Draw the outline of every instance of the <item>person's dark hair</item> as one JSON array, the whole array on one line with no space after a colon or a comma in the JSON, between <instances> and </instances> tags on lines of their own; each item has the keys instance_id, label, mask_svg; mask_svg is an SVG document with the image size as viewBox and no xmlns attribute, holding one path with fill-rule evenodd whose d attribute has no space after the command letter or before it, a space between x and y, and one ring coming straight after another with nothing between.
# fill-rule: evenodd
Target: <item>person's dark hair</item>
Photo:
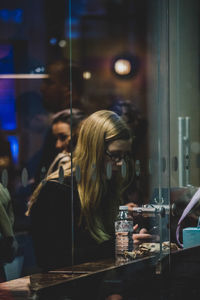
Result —
<instances>
[{"instance_id":1,"label":"person's dark hair","mask_svg":"<svg viewBox=\"0 0 200 300\"><path fill-rule=\"evenodd\" d=\"M57 123L60 122L66 123L70 125L70 124L72 125L72 129L78 125L80 121L82 121L85 117L84 113L82 111L75 109L77 110L73 110L72 108L72 112L71 114L70 110L65 110L54 115L52 123L52 125Z\"/></svg>"},{"instance_id":2,"label":"person's dark hair","mask_svg":"<svg viewBox=\"0 0 200 300\"><path fill-rule=\"evenodd\" d=\"M81 121L85 118L85 114L80 110L76 109L72 109L72 111L71 112L68 108L67 110L62 111L54 115L52 123L52 126L60 122L68 124L71 126L72 126L71 129L72 136L71 141L72 139L72 144L73 148L75 147L77 139L79 129Z\"/></svg>"}]
</instances>

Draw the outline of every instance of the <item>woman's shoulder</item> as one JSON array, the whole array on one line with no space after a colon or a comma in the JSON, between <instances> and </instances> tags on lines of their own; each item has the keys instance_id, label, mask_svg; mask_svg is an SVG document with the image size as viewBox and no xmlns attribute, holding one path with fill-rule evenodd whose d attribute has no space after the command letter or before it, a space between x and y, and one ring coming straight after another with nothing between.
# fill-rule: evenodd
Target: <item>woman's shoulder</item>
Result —
<instances>
[{"instance_id":1,"label":"woman's shoulder","mask_svg":"<svg viewBox=\"0 0 200 300\"><path fill-rule=\"evenodd\" d=\"M50 197L57 195L59 197L63 195L64 196L71 195L72 187L73 187L74 192L77 191L77 186L74 180L72 185L72 179L70 176L59 180L58 178L54 179L46 180L48 181L43 181L42 186L42 188L40 192L40 195L44 196L44 194Z\"/></svg>"},{"instance_id":2,"label":"woman's shoulder","mask_svg":"<svg viewBox=\"0 0 200 300\"><path fill-rule=\"evenodd\" d=\"M73 186L73 189L76 189L77 187L76 181L74 177L68 176L64 177L63 179L61 175L61 178L51 179L45 182L44 184L46 184L65 189L68 188L66 189L71 189Z\"/></svg>"},{"instance_id":3,"label":"woman's shoulder","mask_svg":"<svg viewBox=\"0 0 200 300\"><path fill-rule=\"evenodd\" d=\"M58 179L50 179L52 180L47 180L42 182L42 187L40 193L40 194L47 193L53 193L54 195L55 191L57 193L62 192L62 191L66 193L70 188L70 183L68 179L62 181Z\"/></svg>"},{"instance_id":4,"label":"woman's shoulder","mask_svg":"<svg viewBox=\"0 0 200 300\"><path fill-rule=\"evenodd\" d=\"M44 181L42 182L42 186L36 200L33 204L31 211L32 215L34 210L35 211L39 209L40 211L44 210L45 211L47 206L49 211L51 209L49 208L56 209L56 206L60 206L64 205L65 202L70 202L65 200L70 197L70 188L69 186L59 182L59 181L53 179L53 180Z\"/></svg>"},{"instance_id":5,"label":"woman's shoulder","mask_svg":"<svg viewBox=\"0 0 200 300\"><path fill-rule=\"evenodd\" d=\"M70 200L72 196L72 190L69 177L62 182L56 179L49 180L45 182L43 182L43 185L35 202L32 207L31 212L32 210L31 214L33 215L33 211L35 212L39 210L41 212L45 212L46 214L46 209L48 206L48 211L51 211L56 214L56 212L62 210L66 211L67 207L70 212L70 208L71 202ZM74 204L76 204L79 202L78 191L76 190L73 194Z\"/></svg>"}]
</instances>

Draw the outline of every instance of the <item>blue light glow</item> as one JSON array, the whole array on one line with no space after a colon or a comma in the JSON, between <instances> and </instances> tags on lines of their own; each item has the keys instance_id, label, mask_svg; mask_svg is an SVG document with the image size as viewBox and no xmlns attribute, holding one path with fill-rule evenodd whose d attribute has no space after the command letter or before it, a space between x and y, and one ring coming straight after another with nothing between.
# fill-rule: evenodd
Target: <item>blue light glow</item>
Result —
<instances>
[{"instance_id":1,"label":"blue light glow","mask_svg":"<svg viewBox=\"0 0 200 300\"><path fill-rule=\"evenodd\" d=\"M8 136L7 138L10 143L11 152L14 163L17 163L18 162L19 150L19 145L18 138L15 136Z\"/></svg>"},{"instance_id":2,"label":"blue light glow","mask_svg":"<svg viewBox=\"0 0 200 300\"><path fill-rule=\"evenodd\" d=\"M22 23L23 19L23 10L21 9L16 9L12 10L6 9L1 9L0 12L0 19L2 22L9 23L9 22L11 23L15 23L19 24Z\"/></svg>"},{"instance_id":3,"label":"blue light glow","mask_svg":"<svg viewBox=\"0 0 200 300\"><path fill-rule=\"evenodd\" d=\"M57 41L58 40L54 37L52 37L49 41L51 45L56 45Z\"/></svg>"},{"instance_id":4,"label":"blue light glow","mask_svg":"<svg viewBox=\"0 0 200 300\"><path fill-rule=\"evenodd\" d=\"M1 128L5 130L15 130L16 128L16 122L15 101L15 87L14 80L8 79L4 79L0 80L0 120ZM12 45L7 45L3 44L5 45L0 45L0 57L1 55L0 64L0 74L7 74L11 73L11 75L14 71L14 66L13 49Z\"/></svg>"},{"instance_id":5,"label":"blue light glow","mask_svg":"<svg viewBox=\"0 0 200 300\"><path fill-rule=\"evenodd\" d=\"M1 128L5 130L15 130L16 128L16 123L15 110L15 106L12 98L10 102L9 100L8 103L0 103L0 116Z\"/></svg>"}]
</instances>

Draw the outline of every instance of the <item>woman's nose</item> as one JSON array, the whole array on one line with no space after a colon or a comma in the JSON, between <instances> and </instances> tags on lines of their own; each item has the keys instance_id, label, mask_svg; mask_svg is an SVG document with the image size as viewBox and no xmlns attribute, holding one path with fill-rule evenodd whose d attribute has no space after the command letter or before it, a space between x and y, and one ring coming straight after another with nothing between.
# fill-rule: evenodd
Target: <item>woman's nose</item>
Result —
<instances>
[{"instance_id":1,"label":"woman's nose","mask_svg":"<svg viewBox=\"0 0 200 300\"><path fill-rule=\"evenodd\" d=\"M56 142L56 149L61 149L62 147L62 142L58 139Z\"/></svg>"}]
</instances>

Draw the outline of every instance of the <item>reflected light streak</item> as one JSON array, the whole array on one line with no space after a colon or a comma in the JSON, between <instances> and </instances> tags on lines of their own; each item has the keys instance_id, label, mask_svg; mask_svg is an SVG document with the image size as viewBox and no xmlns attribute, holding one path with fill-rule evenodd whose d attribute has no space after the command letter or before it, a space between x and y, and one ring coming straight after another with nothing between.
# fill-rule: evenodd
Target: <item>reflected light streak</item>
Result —
<instances>
[{"instance_id":1,"label":"reflected light streak","mask_svg":"<svg viewBox=\"0 0 200 300\"><path fill-rule=\"evenodd\" d=\"M47 74L0 74L0 79L38 79L49 78L49 75Z\"/></svg>"}]
</instances>

